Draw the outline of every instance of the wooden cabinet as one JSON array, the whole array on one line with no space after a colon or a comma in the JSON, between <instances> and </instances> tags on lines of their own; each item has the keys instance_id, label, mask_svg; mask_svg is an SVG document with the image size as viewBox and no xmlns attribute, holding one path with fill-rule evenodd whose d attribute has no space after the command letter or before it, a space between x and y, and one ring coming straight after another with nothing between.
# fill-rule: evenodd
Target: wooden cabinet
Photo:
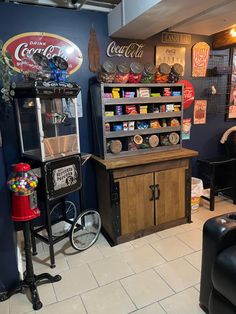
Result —
<instances>
[{"instance_id":1,"label":"wooden cabinet","mask_svg":"<svg viewBox=\"0 0 236 314\"><path fill-rule=\"evenodd\" d=\"M186 149L170 152L164 152L157 154L149 154L142 156L123 158L116 160L104 160L95 156L93 157L96 169L98 193L99 208L102 220L103 231L112 244L117 244L163 229L191 221L191 209L190 205L191 197L191 170L190 161L191 157L197 156L197 152Z\"/></svg>"},{"instance_id":2,"label":"wooden cabinet","mask_svg":"<svg viewBox=\"0 0 236 314\"><path fill-rule=\"evenodd\" d=\"M99 156L105 159L120 158L126 156L145 154L152 152L156 152L181 149L182 145L182 140L180 135L183 115L183 84L106 84L97 82L91 85L91 91L95 152ZM120 151L115 153L111 147L115 142L118 143ZM141 139L141 145L135 145L135 136ZM144 89L147 94L141 94ZM114 90L116 90L116 96L114 96Z\"/></svg>"}]
</instances>

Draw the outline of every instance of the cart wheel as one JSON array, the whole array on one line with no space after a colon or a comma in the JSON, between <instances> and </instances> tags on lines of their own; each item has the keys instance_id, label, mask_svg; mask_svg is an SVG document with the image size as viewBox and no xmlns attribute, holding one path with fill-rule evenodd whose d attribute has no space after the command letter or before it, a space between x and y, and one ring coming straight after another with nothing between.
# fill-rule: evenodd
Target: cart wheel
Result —
<instances>
[{"instance_id":1,"label":"cart wheel","mask_svg":"<svg viewBox=\"0 0 236 314\"><path fill-rule=\"evenodd\" d=\"M75 220L71 229L70 236L71 245L72 245L74 249L81 251L85 250L91 246L95 243L99 235L101 227L101 219L99 213L95 210L91 209L87 209L81 213Z\"/></svg>"},{"instance_id":2,"label":"cart wheel","mask_svg":"<svg viewBox=\"0 0 236 314\"><path fill-rule=\"evenodd\" d=\"M74 203L70 201L66 201L64 202L60 202L55 205L52 209L50 213L50 216L52 224L51 229L52 227L52 235L53 237L57 237L61 236L70 231L70 230L72 226L73 222L77 216L77 211L76 207ZM64 221L64 219L71 221L71 223ZM63 213L65 212L65 218L63 214Z\"/></svg>"}]
</instances>

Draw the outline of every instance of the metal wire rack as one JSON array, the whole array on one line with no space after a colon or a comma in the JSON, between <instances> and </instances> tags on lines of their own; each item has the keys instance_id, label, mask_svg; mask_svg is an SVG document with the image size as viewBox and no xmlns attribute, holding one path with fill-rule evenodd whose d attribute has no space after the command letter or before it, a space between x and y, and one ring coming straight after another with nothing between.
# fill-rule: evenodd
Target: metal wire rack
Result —
<instances>
[{"instance_id":1,"label":"metal wire rack","mask_svg":"<svg viewBox=\"0 0 236 314\"><path fill-rule=\"evenodd\" d=\"M231 79L230 81L232 71L229 62L229 54L227 53L214 52L214 51L210 54L209 59L207 73L205 78L203 81L204 86L203 89L204 96L206 97L208 103L207 108L207 114L225 114L229 107L229 102L231 87Z\"/></svg>"}]
</instances>

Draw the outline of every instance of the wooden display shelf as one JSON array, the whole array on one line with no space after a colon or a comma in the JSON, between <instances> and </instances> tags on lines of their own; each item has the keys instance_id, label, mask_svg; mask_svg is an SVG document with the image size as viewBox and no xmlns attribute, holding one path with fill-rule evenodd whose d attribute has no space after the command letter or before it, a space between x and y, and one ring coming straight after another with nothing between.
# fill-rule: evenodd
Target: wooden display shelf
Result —
<instances>
[{"instance_id":1,"label":"wooden display shelf","mask_svg":"<svg viewBox=\"0 0 236 314\"><path fill-rule=\"evenodd\" d=\"M143 120L147 120L163 118L170 118L181 117L181 112L155 112L157 113L138 114L126 114L122 115L106 116L104 117L104 121L107 122L115 122L124 121Z\"/></svg>"},{"instance_id":2,"label":"wooden display shelf","mask_svg":"<svg viewBox=\"0 0 236 314\"><path fill-rule=\"evenodd\" d=\"M96 82L90 86L91 91L92 106L94 133L95 153L105 159L115 158L119 158L126 155L143 154L153 152L153 148L149 146L149 149L138 149L134 151L129 150L123 151L119 154L111 154L109 150L109 144L112 139L123 139L129 137L131 141L134 135L142 135L163 134L167 135L166 142L168 142L168 134L172 132L180 132L181 130L183 117L183 110L184 88L183 84L171 84L167 83L161 84L113 84L100 83ZM136 129L132 131L106 131L106 123L132 121L135 123L142 120L161 119L164 118L177 118L181 126L172 127L168 127L141 129ZM179 105L180 111L172 112L152 112L144 114L129 114L110 116L106 116L106 111L114 111L116 105L122 105L122 111L125 112L124 106L132 105L139 106L137 105L150 104L148 109L151 111L150 107L159 106L169 103ZM149 89L151 94L159 93L163 95L165 91L164 88L170 88L171 92L175 91L180 93L181 96L139 97L131 98L106 98L104 97L106 93L112 93L112 88L120 88L120 97L125 92L136 92L136 89L142 88L144 87ZM180 137L178 145L169 146L160 146L156 148L156 153L164 150L168 151L174 149L179 150L182 146L182 138Z\"/></svg>"},{"instance_id":3,"label":"wooden display shelf","mask_svg":"<svg viewBox=\"0 0 236 314\"><path fill-rule=\"evenodd\" d=\"M177 103L182 101L182 96L167 96L153 97L149 96L151 97L144 97L124 98L104 98L103 101L105 106L107 105L111 105L130 104L144 104L161 103L159 104L168 103Z\"/></svg>"},{"instance_id":4,"label":"wooden display shelf","mask_svg":"<svg viewBox=\"0 0 236 314\"><path fill-rule=\"evenodd\" d=\"M116 138L132 136L137 135L143 135L167 133L179 131L181 130L181 127L179 126L177 127L168 127L154 128L140 129L136 129L132 131L116 131L106 132L105 134L106 138Z\"/></svg>"},{"instance_id":5,"label":"wooden display shelf","mask_svg":"<svg viewBox=\"0 0 236 314\"><path fill-rule=\"evenodd\" d=\"M154 148L140 149L132 151L122 151L119 153L119 157L122 158L127 156L134 156L138 154L139 156L144 155L148 153L154 153L166 151L171 151L175 150L180 149L180 145L178 143L177 145L163 146L159 146ZM108 153L107 156L108 154L109 159L117 159L117 157L116 155L112 153Z\"/></svg>"}]
</instances>

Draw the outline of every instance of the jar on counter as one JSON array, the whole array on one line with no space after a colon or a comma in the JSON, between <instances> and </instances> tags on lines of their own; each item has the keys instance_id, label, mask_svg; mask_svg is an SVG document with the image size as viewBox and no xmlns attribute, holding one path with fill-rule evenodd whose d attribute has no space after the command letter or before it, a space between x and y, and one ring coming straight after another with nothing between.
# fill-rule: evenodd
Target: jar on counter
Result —
<instances>
[{"instance_id":1,"label":"jar on counter","mask_svg":"<svg viewBox=\"0 0 236 314\"><path fill-rule=\"evenodd\" d=\"M121 63L117 65L117 70L115 74L114 82L117 83L127 83L129 78L129 66L125 63Z\"/></svg>"},{"instance_id":2,"label":"jar on counter","mask_svg":"<svg viewBox=\"0 0 236 314\"><path fill-rule=\"evenodd\" d=\"M145 63L143 74L142 72L142 77L141 82L144 83L151 83L153 82L155 77L156 69L155 65L151 63L147 63L146 65Z\"/></svg>"},{"instance_id":3,"label":"jar on counter","mask_svg":"<svg viewBox=\"0 0 236 314\"><path fill-rule=\"evenodd\" d=\"M116 69L115 65L110 61L105 61L101 67L101 71L99 72L98 77L99 81L105 83L113 83L114 81Z\"/></svg>"},{"instance_id":4,"label":"jar on counter","mask_svg":"<svg viewBox=\"0 0 236 314\"><path fill-rule=\"evenodd\" d=\"M168 64L164 63L161 63L158 68L158 70L155 77L155 82L158 83L166 83L168 81L169 73L171 72L171 68Z\"/></svg>"},{"instance_id":5,"label":"jar on counter","mask_svg":"<svg viewBox=\"0 0 236 314\"><path fill-rule=\"evenodd\" d=\"M142 73L144 69L144 66L141 64L137 62L132 62L130 65L130 69L129 78L128 82L131 83L138 83L140 82L142 77Z\"/></svg>"}]
</instances>

